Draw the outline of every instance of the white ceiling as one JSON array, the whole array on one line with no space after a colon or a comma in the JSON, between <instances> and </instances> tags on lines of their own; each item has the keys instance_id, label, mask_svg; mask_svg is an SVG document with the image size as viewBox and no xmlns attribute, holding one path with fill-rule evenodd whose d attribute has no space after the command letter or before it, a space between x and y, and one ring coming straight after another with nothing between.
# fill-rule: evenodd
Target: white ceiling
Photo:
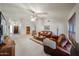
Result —
<instances>
[{"instance_id":1,"label":"white ceiling","mask_svg":"<svg viewBox=\"0 0 79 59\"><path fill-rule=\"evenodd\" d=\"M47 17L48 18L56 20L63 20L67 17L74 6L76 4L72 3L58 3L60 4L56 3L58 4L54 3L35 3L37 4L32 3L28 3L24 4L26 3L20 4L22 3L18 4L20 3L13 4L9 4L5 3L6 4L1 3L3 4L0 3L0 10L8 17L14 20L25 19L29 19L32 13L27 10L28 9L30 9L36 12L36 13L41 12L45 12L49 14L46 15Z\"/></svg>"}]
</instances>

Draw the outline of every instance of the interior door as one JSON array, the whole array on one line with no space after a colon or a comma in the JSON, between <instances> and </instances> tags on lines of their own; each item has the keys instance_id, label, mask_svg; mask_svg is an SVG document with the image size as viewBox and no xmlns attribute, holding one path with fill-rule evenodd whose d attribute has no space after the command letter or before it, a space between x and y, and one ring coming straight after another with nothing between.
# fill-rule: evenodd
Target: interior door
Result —
<instances>
[{"instance_id":1,"label":"interior door","mask_svg":"<svg viewBox=\"0 0 79 59\"><path fill-rule=\"evenodd\" d=\"M30 34L30 26L26 26L26 34Z\"/></svg>"},{"instance_id":2,"label":"interior door","mask_svg":"<svg viewBox=\"0 0 79 59\"><path fill-rule=\"evenodd\" d=\"M14 26L14 34L18 34L19 32L19 27L18 26Z\"/></svg>"}]
</instances>

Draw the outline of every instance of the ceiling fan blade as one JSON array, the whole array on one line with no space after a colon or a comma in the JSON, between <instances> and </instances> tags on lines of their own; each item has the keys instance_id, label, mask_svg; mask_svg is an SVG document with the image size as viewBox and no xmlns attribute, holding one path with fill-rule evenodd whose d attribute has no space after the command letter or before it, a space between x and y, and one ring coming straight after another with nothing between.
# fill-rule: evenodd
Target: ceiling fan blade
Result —
<instances>
[{"instance_id":1,"label":"ceiling fan blade","mask_svg":"<svg viewBox=\"0 0 79 59\"><path fill-rule=\"evenodd\" d=\"M38 13L36 14L43 15L45 14L45 15L49 13L44 12L42 13Z\"/></svg>"},{"instance_id":2,"label":"ceiling fan blade","mask_svg":"<svg viewBox=\"0 0 79 59\"><path fill-rule=\"evenodd\" d=\"M29 9L26 9L32 13L35 13L33 10Z\"/></svg>"}]
</instances>

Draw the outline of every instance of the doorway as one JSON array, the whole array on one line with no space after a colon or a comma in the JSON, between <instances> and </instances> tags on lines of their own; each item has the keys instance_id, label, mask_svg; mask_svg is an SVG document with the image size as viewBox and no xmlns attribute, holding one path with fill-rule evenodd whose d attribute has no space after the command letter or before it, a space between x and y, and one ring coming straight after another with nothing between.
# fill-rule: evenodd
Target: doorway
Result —
<instances>
[{"instance_id":1,"label":"doorway","mask_svg":"<svg viewBox=\"0 0 79 59\"><path fill-rule=\"evenodd\" d=\"M19 27L18 26L14 26L14 34L18 34L19 32Z\"/></svg>"},{"instance_id":2,"label":"doorway","mask_svg":"<svg viewBox=\"0 0 79 59\"><path fill-rule=\"evenodd\" d=\"M30 26L26 26L26 34L30 34Z\"/></svg>"}]
</instances>

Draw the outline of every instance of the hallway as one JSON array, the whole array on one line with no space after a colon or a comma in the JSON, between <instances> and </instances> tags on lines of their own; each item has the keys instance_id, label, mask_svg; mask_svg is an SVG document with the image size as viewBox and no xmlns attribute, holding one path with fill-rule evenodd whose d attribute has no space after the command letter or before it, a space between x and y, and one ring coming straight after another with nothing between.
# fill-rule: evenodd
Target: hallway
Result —
<instances>
[{"instance_id":1,"label":"hallway","mask_svg":"<svg viewBox=\"0 0 79 59\"><path fill-rule=\"evenodd\" d=\"M38 56L47 56L47 54L45 54L43 50L43 46L39 44L38 44L30 39L30 36L28 36L24 35L26 36L22 35L24 36L20 35L18 36L16 36L18 37L14 39L16 44L15 47L15 51L16 51L15 55L18 56L35 56L33 55ZM40 49L39 50L39 48L40 48Z\"/></svg>"}]
</instances>

